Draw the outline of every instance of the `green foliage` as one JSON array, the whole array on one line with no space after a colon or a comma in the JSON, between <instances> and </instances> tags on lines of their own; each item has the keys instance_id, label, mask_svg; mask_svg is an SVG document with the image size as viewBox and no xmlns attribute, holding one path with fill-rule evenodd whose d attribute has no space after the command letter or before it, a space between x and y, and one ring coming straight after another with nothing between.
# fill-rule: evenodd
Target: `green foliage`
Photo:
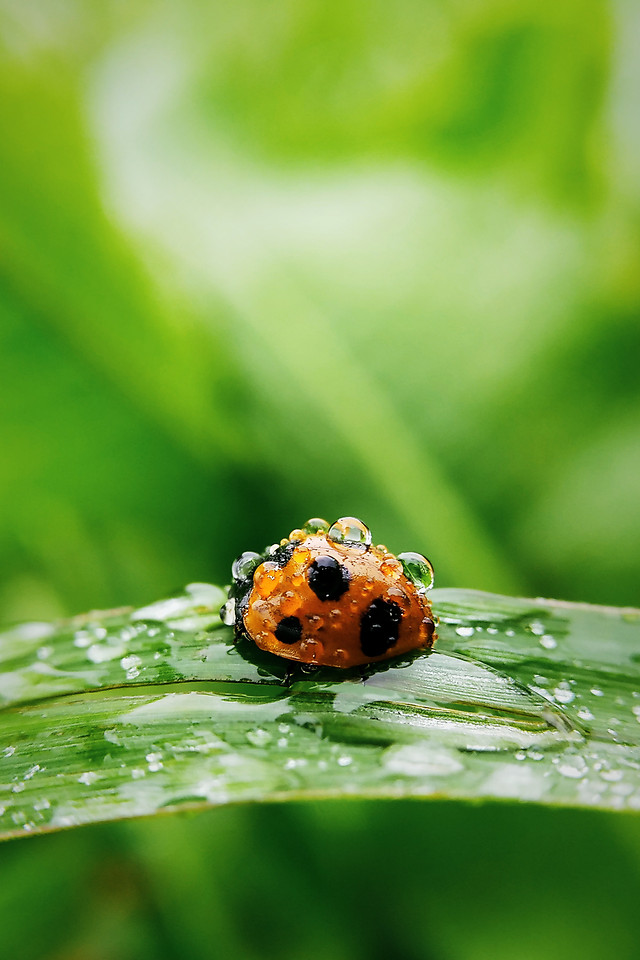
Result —
<instances>
[{"instance_id":1,"label":"green foliage","mask_svg":"<svg viewBox=\"0 0 640 960\"><path fill-rule=\"evenodd\" d=\"M4 781L0 804L0 831L9 837L92 822L236 802L331 797L435 797L528 800L541 803L634 810L640 808L640 611L511 599L472 591L438 590L433 598L441 635L435 652L380 666L364 683L359 672L324 671L283 684L286 665L271 657L246 660L233 644L232 631L220 623L221 590L199 583L184 594L135 611L87 615L61 627L40 623L25 624L0 636Z\"/></svg>"},{"instance_id":2,"label":"green foliage","mask_svg":"<svg viewBox=\"0 0 640 960\"><path fill-rule=\"evenodd\" d=\"M632 3L559 2L300 2L231 4L5 0L0 12L0 623L57 619L81 610L142 604L189 581L227 582L232 557L278 539L308 516L356 514L394 551L419 550L434 560L437 585L637 606L640 563L638 316L640 299L636 9ZM0 952L22 960L264 957L373 958L637 958L638 832L635 819L529 805L372 804L350 803L228 806L186 822L177 816L70 832L4 847L0 864ZM61 640L49 662L19 634L7 693L41 698L42 710L61 708L60 693L96 702L146 694L142 685L108 694L90 692L111 669ZM507 669L485 633L472 637L474 662L553 693L531 675L540 653L581 661L581 647L542 648ZM632 730L628 683L611 661L605 671L626 702L598 715L597 742L616 752L603 721L617 719ZM630 805L627 779L608 781L590 765L586 791L606 783L603 804ZM576 703L551 704L585 735ZM529 757L511 763L517 777L536 764ZM601 642L585 670L604 660L608 646ZM486 770L505 753L472 759ZM584 781L554 778L569 791ZM21 793L38 790L38 770ZM568 676L582 683L578 662Z\"/></svg>"},{"instance_id":3,"label":"green foliage","mask_svg":"<svg viewBox=\"0 0 640 960\"><path fill-rule=\"evenodd\" d=\"M223 581L229 559L247 547L276 539L307 515L360 514L393 550L417 549L434 558L439 584L625 604L635 599L640 515L635 489L638 442L637 216L624 43L611 52L609 33L627 34L623 9L616 24L604 3L434 5L288 4L274 11L245 0L219 15L196 3L151 8L141 2L102 10L80 5L65 18L34 2L7 5L0 83L0 226L3 250L0 295L3 463L0 473L0 617L6 621L132 602L204 576Z\"/></svg>"}]
</instances>

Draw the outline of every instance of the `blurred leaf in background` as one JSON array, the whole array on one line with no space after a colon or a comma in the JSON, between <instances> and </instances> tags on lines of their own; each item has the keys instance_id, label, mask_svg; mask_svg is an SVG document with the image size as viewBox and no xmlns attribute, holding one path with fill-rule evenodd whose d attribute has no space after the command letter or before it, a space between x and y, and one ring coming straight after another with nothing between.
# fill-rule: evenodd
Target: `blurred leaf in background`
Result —
<instances>
[{"instance_id":1,"label":"blurred leaf in background","mask_svg":"<svg viewBox=\"0 0 640 960\"><path fill-rule=\"evenodd\" d=\"M632 5L522 4L280 4L277 10L247 1L219 11L201 3L102 5L4 3L0 77L3 388L3 620L148 598L206 573L224 581L229 556L278 537L307 514L360 513L391 547L422 549L435 557L440 583L622 603L634 602L637 577L638 347L637 144Z\"/></svg>"},{"instance_id":2,"label":"blurred leaf in background","mask_svg":"<svg viewBox=\"0 0 640 960\"><path fill-rule=\"evenodd\" d=\"M2 0L0 12L0 621L55 616L93 607L146 602L191 580L226 581L232 556L280 538L309 515L360 515L390 548L422 550L434 560L438 584L620 604L639 604L640 458L639 67L640 17L631 0L367 3L357 0L235 4ZM211 921L227 955L270 955L238 935L247 907L236 881L201 879L202 911L191 908L186 886L175 917L150 889L145 858L164 844L167 859L193 846L227 828L229 877L246 856L266 885L288 891L302 881L288 845L297 813L228 813L183 825L159 823L138 832L96 832L6 849L4 922L26 940L11 956L165 956L204 955L208 915L224 888L230 893ZM413 807L404 830L418 832L425 860L433 834L444 837L441 859L478 878L461 892L470 924L457 923L456 876L447 875L452 892L421 926L412 905L409 941L391 925L398 956L513 956L516 937L520 956L560 955L578 944L565 919L537 937L520 904L534 904L541 918L564 895L570 911L592 900L577 885L583 875L638 893L637 837L603 818L483 810L490 850L477 851L462 811ZM68 922L47 947L43 928L14 926L44 876L57 871L54 896L73 898L115 843L115 871L96 880L73 935L64 939L75 907L55 908ZM312 837L354 827L353 856L371 876L365 849L373 834L383 849L396 845L392 813L357 807L301 817ZM637 938L620 896L596 922L597 907L579 912L582 956L626 955ZM332 871L319 869L308 892L339 913L316 955L374 956L375 937L349 932L352 917L380 899L365 897L342 915L326 889ZM399 857L387 869L399 905L406 881L423 890L425 866ZM543 885L567 863L559 850L569 830L573 880L547 898ZM484 940L478 929L511 870L510 893ZM481 874L505 822L504 870ZM270 925L274 955L287 956L286 935ZM601 869L586 872L587 836ZM539 836L548 836L549 867L542 867ZM166 875L153 879L166 898Z\"/></svg>"}]
</instances>

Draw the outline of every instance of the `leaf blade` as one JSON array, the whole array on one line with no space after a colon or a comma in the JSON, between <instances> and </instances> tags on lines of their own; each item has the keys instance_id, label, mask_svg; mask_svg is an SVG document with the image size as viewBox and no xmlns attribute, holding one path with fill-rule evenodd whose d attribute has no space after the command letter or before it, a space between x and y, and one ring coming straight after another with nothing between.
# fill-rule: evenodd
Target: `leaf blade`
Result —
<instances>
[{"instance_id":1,"label":"leaf blade","mask_svg":"<svg viewBox=\"0 0 640 960\"><path fill-rule=\"evenodd\" d=\"M19 836L87 823L228 803L325 797L446 797L471 800L514 799L543 803L634 810L640 808L640 612L545 601L532 601L457 590L434 591L434 607L440 615L440 639L433 654L381 667L364 683L352 675L303 677L287 688L278 674L243 658L217 616L223 592L208 585L194 585L184 595L143 609L92 615L52 628L17 628L0 636L0 658L5 676L17 676L15 688L0 714L3 754L0 794L0 837ZM49 674L37 672L42 663L54 664ZM33 677L46 677L39 690ZM105 646L108 658L92 648Z\"/></svg>"}]
</instances>

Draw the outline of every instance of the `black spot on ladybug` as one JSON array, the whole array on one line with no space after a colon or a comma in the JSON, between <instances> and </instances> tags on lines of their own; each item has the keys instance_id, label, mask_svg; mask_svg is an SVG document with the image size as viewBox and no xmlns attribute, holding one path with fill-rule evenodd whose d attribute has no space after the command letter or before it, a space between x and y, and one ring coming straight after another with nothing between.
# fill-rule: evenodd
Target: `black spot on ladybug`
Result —
<instances>
[{"instance_id":1,"label":"black spot on ladybug","mask_svg":"<svg viewBox=\"0 0 640 960\"><path fill-rule=\"evenodd\" d=\"M269 555L268 559L278 564L279 567L284 567L289 561L294 551L299 544L299 541L290 541L285 544L278 547L273 553Z\"/></svg>"},{"instance_id":2,"label":"black spot on ladybug","mask_svg":"<svg viewBox=\"0 0 640 960\"><path fill-rule=\"evenodd\" d=\"M360 642L363 653L369 657L384 655L398 640L400 623L402 618L402 612L398 604L393 601L387 601L379 598L373 601L362 616L360 627Z\"/></svg>"},{"instance_id":3,"label":"black spot on ladybug","mask_svg":"<svg viewBox=\"0 0 640 960\"><path fill-rule=\"evenodd\" d=\"M349 589L349 571L332 556L320 556L310 564L308 575L308 581L312 590L321 601L336 601Z\"/></svg>"},{"instance_id":4,"label":"black spot on ladybug","mask_svg":"<svg viewBox=\"0 0 640 960\"><path fill-rule=\"evenodd\" d=\"M302 631L302 626L300 620L294 616L290 616L282 619L278 624L275 630L275 636L281 642L287 644L292 644L297 642L301 639Z\"/></svg>"}]
</instances>

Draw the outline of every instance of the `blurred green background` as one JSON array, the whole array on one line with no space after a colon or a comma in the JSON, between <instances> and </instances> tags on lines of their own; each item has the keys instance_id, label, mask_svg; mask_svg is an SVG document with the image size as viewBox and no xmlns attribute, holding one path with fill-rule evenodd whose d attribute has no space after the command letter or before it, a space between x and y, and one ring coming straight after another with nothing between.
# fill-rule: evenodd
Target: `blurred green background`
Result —
<instances>
[{"instance_id":1,"label":"blurred green background","mask_svg":"<svg viewBox=\"0 0 640 960\"><path fill-rule=\"evenodd\" d=\"M360 515L390 548L421 550L433 559L438 584L638 606L640 515L640 118L640 12L632 0L488 0L235 2L0 0L0 622L56 616L90 608L149 602L193 579L226 583L231 558L285 535L308 516ZM28 958L261 957L376 958L637 957L640 827L600 815L453 804L353 804L218 811L204 817L90 830L4 847L0 855L0 956Z\"/></svg>"}]
</instances>

